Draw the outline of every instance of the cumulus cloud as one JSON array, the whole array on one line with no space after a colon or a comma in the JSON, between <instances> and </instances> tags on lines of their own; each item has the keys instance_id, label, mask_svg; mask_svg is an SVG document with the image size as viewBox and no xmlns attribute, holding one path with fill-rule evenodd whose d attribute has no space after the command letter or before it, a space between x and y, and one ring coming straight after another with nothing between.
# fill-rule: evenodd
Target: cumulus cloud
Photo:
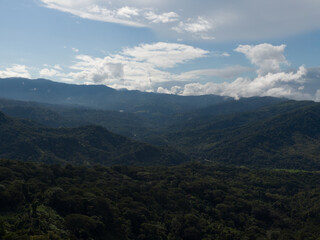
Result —
<instances>
[{"instance_id":1,"label":"cumulus cloud","mask_svg":"<svg viewBox=\"0 0 320 240\"><path fill-rule=\"evenodd\" d=\"M116 62L121 60L115 58L107 57L103 59L101 58L93 58L89 56L84 55L80 55L75 58L79 61L74 65L70 68L78 72L72 72L67 76L80 80L91 81L94 83L113 83L107 80L113 79L118 80L123 77L123 67L122 62Z\"/></svg>"},{"instance_id":2,"label":"cumulus cloud","mask_svg":"<svg viewBox=\"0 0 320 240\"><path fill-rule=\"evenodd\" d=\"M127 48L123 50L122 54L126 56L130 57L135 61L140 62L144 62L149 63L156 67L166 68L170 68L175 66L175 65L183 63L190 60L203 57L210 52L199 48L197 48L183 44L159 42L154 44L143 44L139 46L132 48Z\"/></svg>"},{"instance_id":3,"label":"cumulus cloud","mask_svg":"<svg viewBox=\"0 0 320 240\"><path fill-rule=\"evenodd\" d=\"M221 0L202 0L201 3L193 0L157 0L153 1L139 0L134 1L130 0L110 0L106 1L96 0L79 0L75 1L67 0L40 0L45 7L69 13L82 18L94 20L128 25L135 27L149 27L161 34L162 32L167 36L171 34L174 39L178 38L177 35L183 34L184 38L197 36L199 39L212 40L215 36L215 41L238 40L260 40L266 38L276 38L319 29L320 27L320 1L310 0L275 0L263 1L241 0L219 1ZM162 29L154 22L163 24Z\"/></svg>"},{"instance_id":4,"label":"cumulus cloud","mask_svg":"<svg viewBox=\"0 0 320 240\"><path fill-rule=\"evenodd\" d=\"M257 72L260 76L270 73L275 73L281 70L280 66L283 64L288 65L288 63L284 55L284 52L286 45L274 46L270 44L264 43L265 44L254 45L256 46L248 45L242 45L238 46L235 50L237 52L242 53L249 59L251 63L259 67Z\"/></svg>"},{"instance_id":5,"label":"cumulus cloud","mask_svg":"<svg viewBox=\"0 0 320 240\"><path fill-rule=\"evenodd\" d=\"M53 79L59 78L63 78L67 76L65 75L67 74L63 73L63 68L58 64L53 65L43 64L44 68L43 68L39 70L39 75L40 77L51 78L55 78Z\"/></svg>"},{"instance_id":6,"label":"cumulus cloud","mask_svg":"<svg viewBox=\"0 0 320 240\"><path fill-rule=\"evenodd\" d=\"M304 77L306 76L307 72L306 68L302 65L297 72L291 72L287 73L283 72L279 73L269 73L263 76L259 76L253 79L241 77L230 83L226 82L218 84L210 82L205 84L195 83L186 84L181 94L184 95L195 95L212 94L224 96L229 96L233 97L237 99L240 97L263 96L285 97L299 99L309 99L312 97L308 94L304 94L300 92L299 88L305 81Z\"/></svg>"},{"instance_id":7,"label":"cumulus cloud","mask_svg":"<svg viewBox=\"0 0 320 240\"><path fill-rule=\"evenodd\" d=\"M287 65L287 61L284 55L285 45L275 46L268 44L262 44L254 46L241 45L235 50L247 56L251 63L258 67L257 76L253 78L245 77L238 77L241 73L253 71L253 69L240 66L233 66L222 69L206 69L196 70L182 73L176 78L189 79L191 83L174 86L170 88L158 87L157 92L184 95L196 95L213 94L223 96L229 96L238 99L242 97L263 96L283 97L300 100L304 99L320 101L320 91L319 84L320 68L316 68L308 69L301 65L297 71L281 71L281 65ZM236 80L217 83L210 81L203 83L197 82L202 76L211 77L222 77Z\"/></svg>"},{"instance_id":8,"label":"cumulus cloud","mask_svg":"<svg viewBox=\"0 0 320 240\"><path fill-rule=\"evenodd\" d=\"M133 16L138 16L139 14L139 10L136 8L134 8L126 6L125 7L119 8L117 11L117 16L121 17L130 18Z\"/></svg>"},{"instance_id":9,"label":"cumulus cloud","mask_svg":"<svg viewBox=\"0 0 320 240\"><path fill-rule=\"evenodd\" d=\"M203 17L198 17L196 20L192 19L188 19L187 22L183 22L181 21L178 26L172 28L176 31L179 32L188 32L192 33L207 32L213 27L211 23Z\"/></svg>"},{"instance_id":10,"label":"cumulus cloud","mask_svg":"<svg viewBox=\"0 0 320 240\"><path fill-rule=\"evenodd\" d=\"M196 19L192 19L190 18L185 21L187 22L180 21L178 25L171 28L175 31L179 33L189 33L193 36L195 37L199 37L205 40L212 40L216 38L208 35L208 32L213 29L213 23L201 16Z\"/></svg>"},{"instance_id":11,"label":"cumulus cloud","mask_svg":"<svg viewBox=\"0 0 320 240\"><path fill-rule=\"evenodd\" d=\"M41 77L50 77L57 76L61 73L55 69L51 69L45 68L43 70L42 68L39 72L39 73Z\"/></svg>"},{"instance_id":12,"label":"cumulus cloud","mask_svg":"<svg viewBox=\"0 0 320 240\"><path fill-rule=\"evenodd\" d=\"M69 78L82 83L98 83L105 84L111 87L120 88L135 89L145 91L153 91L156 84L178 80L178 76L162 69L168 68L172 68L179 64L185 63L194 59L205 57L208 53L208 51L183 44L170 43L158 42L160 43L148 44L144 44L131 48L125 48L118 54L106 56L105 58L96 58L86 55L79 55L76 57L77 61L74 65L69 68L73 71L68 74Z\"/></svg>"},{"instance_id":13,"label":"cumulus cloud","mask_svg":"<svg viewBox=\"0 0 320 240\"><path fill-rule=\"evenodd\" d=\"M173 12L168 12L160 14L157 14L152 11L150 11L145 13L145 18L152 22L153 23L165 23L174 22L178 20L179 16L177 13Z\"/></svg>"},{"instance_id":14,"label":"cumulus cloud","mask_svg":"<svg viewBox=\"0 0 320 240\"><path fill-rule=\"evenodd\" d=\"M171 89L164 88L162 87L158 87L157 92L157 93L170 94L179 94L180 90L181 92L181 87L179 86L175 86L171 87Z\"/></svg>"},{"instance_id":15,"label":"cumulus cloud","mask_svg":"<svg viewBox=\"0 0 320 240\"><path fill-rule=\"evenodd\" d=\"M24 65L15 64L10 67L9 67L2 71L0 69L0 78L20 77L25 78L31 78L31 76L29 72L28 67Z\"/></svg>"}]
</instances>

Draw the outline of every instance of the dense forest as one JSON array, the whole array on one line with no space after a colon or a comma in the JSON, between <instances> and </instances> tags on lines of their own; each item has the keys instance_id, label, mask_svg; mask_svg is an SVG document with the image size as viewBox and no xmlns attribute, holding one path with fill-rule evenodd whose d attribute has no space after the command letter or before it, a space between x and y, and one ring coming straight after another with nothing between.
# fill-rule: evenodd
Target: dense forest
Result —
<instances>
[{"instance_id":1,"label":"dense forest","mask_svg":"<svg viewBox=\"0 0 320 240\"><path fill-rule=\"evenodd\" d=\"M1 218L0 233L1 239L146 239L231 239L318 239L320 232L320 220L319 216L320 206L320 172L276 170L252 170L247 168L231 167L220 165L193 163L171 167L137 167L119 166L105 167L96 165L90 168L84 167L49 165L4 160L0 162L0 198Z\"/></svg>"}]
</instances>

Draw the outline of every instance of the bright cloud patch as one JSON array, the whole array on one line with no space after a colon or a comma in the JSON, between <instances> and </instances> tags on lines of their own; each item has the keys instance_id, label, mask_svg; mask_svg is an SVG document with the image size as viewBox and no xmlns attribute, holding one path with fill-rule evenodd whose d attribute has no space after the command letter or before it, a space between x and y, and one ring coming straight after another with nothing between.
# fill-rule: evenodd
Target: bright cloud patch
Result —
<instances>
[{"instance_id":1,"label":"bright cloud patch","mask_svg":"<svg viewBox=\"0 0 320 240\"><path fill-rule=\"evenodd\" d=\"M182 32L189 32L194 34L197 33L204 32L208 32L211 28L212 30L212 24L207 20L202 17L198 17L196 20L190 19L188 19L186 23L184 22L180 22L178 26L172 28L174 30L181 33Z\"/></svg>"},{"instance_id":2,"label":"bright cloud patch","mask_svg":"<svg viewBox=\"0 0 320 240\"><path fill-rule=\"evenodd\" d=\"M301 93L299 90L300 86L305 82L304 77L307 73L307 71L302 65L297 72L293 72L287 73L283 72L279 73L270 73L264 76L259 76L255 79L243 78L238 78L234 81L230 83L225 82L220 84L210 83L202 84L198 83L194 83L186 84L183 89L181 93L183 95L193 95L214 94L224 96L229 96L233 97L237 99L240 97L263 96L285 97L299 99L309 99L312 97L310 95ZM294 87L298 85L298 87Z\"/></svg>"},{"instance_id":3,"label":"bright cloud patch","mask_svg":"<svg viewBox=\"0 0 320 240\"><path fill-rule=\"evenodd\" d=\"M117 16L121 17L130 18L134 16L138 16L139 14L139 10L136 8L131 8L127 6L126 6L124 7L123 7L117 10Z\"/></svg>"},{"instance_id":4,"label":"bright cloud patch","mask_svg":"<svg viewBox=\"0 0 320 240\"><path fill-rule=\"evenodd\" d=\"M11 67L9 67L2 71L0 69L0 78L20 77L25 78L31 78L31 76L28 70L27 66L23 65L20 65L16 64Z\"/></svg>"},{"instance_id":5,"label":"bright cloud patch","mask_svg":"<svg viewBox=\"0 0 320 240\"><path fill-rule=\"evenodd\" d=\"M136 89L144 91L153 91L154 85L159 83L168 82L177 79L177 76L161 69L166 68L171 68L175 66L197 58L205 57L208 52L202 49L182 44L168 43L161 42L153 44L143 44L133 48L127 48L118 54L108 56L104 58L94 58L90 56L82 55L77 56L77 63L70 67L74 72L69 73L68 77L83 83L102 83L115 88L119 88Z\"/></svg>"},{"instance_id":6,"label":"bright cloud patch","mask_svg":"<svg viewBox=\"0 0 320 240\"><path fill-rule=\"evenodd\" d=\"M178 64L194 59L204 57L209 52L199 48L195 48L191 46L182 44L168 43L160 42L155 44L143 44L139 46L132 48L127 48L121 53L126 56L131 57L134 61L141 62L145 62L150 64L154 66L154 67L169 68L173 67Z\"/></svg>"},{"instance_id":7,"label":"bright cloud patch","mask_svg":"<svg viewBox=\"0 0 320 240\"><path fill-rule=\"evenodd\" d=\"M179 15L177 13L173 12L169 12L160 14L160 15L155 13L151 11L145 13L145 18L152 22L153 23L165 23L174 22L178 20Z\"/></svg>"},{"instance_id":8,"label":"bright cloud patch","mask_svg":"<svg viewBox=\"0 0 320 240\"><path fill-rule=\"evenodd\" d=\"M58 76L59 74L59 73L56 69L52 69L44 68L45 69L41 69L39 73L41 77L49 77Z\"/></svg>"},{"instance_id":9,"label":"bright cloud patch","mask_svg":"<svg viewBox=\"0 0 320 240\"><path fill-rule=\"evenodd\" d=\"M288 65L288 63L283 53L285 49L286 45L274 46L273 45L264 43L265 44L260 44L255 46L247 45L243 45L237 46L239 47L234 50L237 52L243 53L250 61L253 64L259 67L258 71L256 72L260 75L264 75L270 73L275 73L280 71L280 66L283 64Z\"/></svg>"},{"instance_id":10,"label":"bright cloud patch","mask_svg":"<svg viewBox=\"0 0 320 240\"><path fill-rule=\"evenodd\" d=\"M187 19L186 23L182 21L178 24L179 25L172 28L175 32L186 34L184 33L189 33L193 36L195 37L199 37L205 40L212 40L215 38L213 37L208 35L208 32L213 29L213 24L208 20L203 17L198 17L196 20L192 19Z\"/></svg>"}]
</instances>

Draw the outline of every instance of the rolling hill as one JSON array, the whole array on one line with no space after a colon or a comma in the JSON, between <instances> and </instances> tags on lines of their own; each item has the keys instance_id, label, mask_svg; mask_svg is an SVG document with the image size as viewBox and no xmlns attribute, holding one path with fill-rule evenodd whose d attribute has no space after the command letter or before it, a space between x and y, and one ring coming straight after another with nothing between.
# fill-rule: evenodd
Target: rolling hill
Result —
<instances>
[{"instance_id":1,"label":"rolling hill","mask_svg":"<svg viewBox=\"0 0 320 240\"><path fill-rule=\"evenodd\" d=\"M237 101L215 96L189 97L131 91L119 91L103 86L82 86L58 83L45 80L11 79L1 79L0 84L6 88L0 88L0 96L37 102L27 102L4 99L0 99L0 109L12 116L27 120L22 121L6 120L14 122L13 127L7 127L11 131L2 131L12 142L12 146L8 149L9 142L4 140L5 145L2 151L3 157L18 159L34 157L46 162L66 162L92 164L86 160L93 158L104 164L148 164L144 154L137 156L134 149L139 149L143 152L155 153L149 164L168 164L184 162L184 156L172 150L168 150L168 146L186 154L195 160L207 160L222 163L268 168L285 168L315 170L320 170L319 152L320 140L320 105L309 101L296 101L267 97L244 98ZM166 148L162 149L112 134L108 130L123 135ZM20 157L16 155L20 150L32 152ZM30 137L21 137L26 131ZM110 156L110 160L105 160L104 156ZM44 138L49 144L43 143Z\"/></svg>"},{"instance_id":2,"label":"rolling hill","mask_svg":"<svg viewBox=\"0 0 320 240\"><path fill-rule=\"evenodd\" d=\"M216 103L204 108L200 107L190 111L177 112L170 114L162 114L156 118L153 114L144 114L128 112L123 112L108 110L95 109L79 106L71 106L32 102L20 101L0 98L0 110L6 114L13 117L30 120L41 124L48 127L75 127L92 124L102 126L115 133L129 137L138 140L146 141L155 136L159 135L171 126L175 127L180 125L183 126L188 122L192 123L197 121L197 125L207 122L207 118L212 119L223 115L232 114L250 111L266 106L273 105L287 100L269 97L256 97L254 98L245 98L238 100L227 100L221 103Z\"/></svg>"},{"instance_id":3,"label":"rolling hill","mask_svg":"<svg viewBox=\"0 0 320 240\"><path fill-rule=\"evenodd\" d=\"M250 112L235 114L212 118L201 119L197 119L172 128L167 133L153 140L166 145L173 145L179 150L192 155L196 158L201 158L228 164L244 165L254 167L285 168L299 169L320 170L320 164L319 156L320 150L320 105L312 102L301 102L289 101Z\"/></svg>"},{"instance_id":4,"label":"rolling hill","mask_svg":"<svg viewBox=\"0 0 320 240\"><path fill-rule=\"evenodd\" d=\"M98 126L86 126L75 128L48 128L40 126L29 121L21 121L15 120L6 116L0 112L0 158L12 159L24 161L30 161L50 163L68 163L78 165L92 165L96 164L109 165L117 164L134 165L175 165L187 161L188 157L173 150L155 147L147 144L134 141L122 136L114 134L102 127Z\"/></svg>"}]
</instances>

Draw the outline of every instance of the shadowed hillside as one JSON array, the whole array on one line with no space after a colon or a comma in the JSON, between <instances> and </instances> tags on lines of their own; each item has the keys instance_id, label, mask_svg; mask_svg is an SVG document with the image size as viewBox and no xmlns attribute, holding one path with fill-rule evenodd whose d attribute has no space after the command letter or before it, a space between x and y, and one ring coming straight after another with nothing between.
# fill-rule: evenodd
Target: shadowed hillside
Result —
<instances>
[{"instance_id":1,"label":"shadowed hillside","mask_svg":"<svg viewBox=\"0 0 320 240\"><path fill-rule=\"evenodd\" d=\"M187 157L173 150L166 149L162 149L146 144L137 142L121 136L114 134L99 126L87 126L75 128L60 128L56 129L46 128L35 125L31 122L23 122L11 119L1 113L0 118L0 157L25 161L32 161L52 163L66 163L91 165L99 163L105 165L117 164L138 165L153 165L166 164L171 165L180 163L188 160Z\"/></svg>"}]
</instances>

